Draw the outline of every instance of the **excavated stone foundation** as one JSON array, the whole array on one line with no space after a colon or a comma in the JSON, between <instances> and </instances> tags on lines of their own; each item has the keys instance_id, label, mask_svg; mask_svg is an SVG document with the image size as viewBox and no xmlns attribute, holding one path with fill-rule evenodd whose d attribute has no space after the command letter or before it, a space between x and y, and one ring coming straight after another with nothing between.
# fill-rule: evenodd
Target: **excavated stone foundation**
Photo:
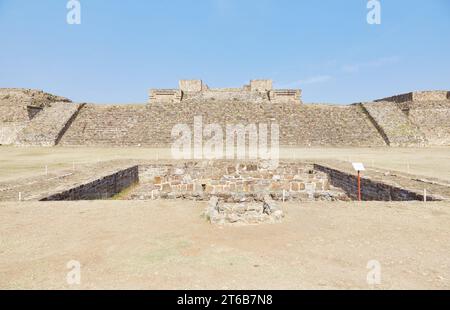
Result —
<instances>
[{"instance_id":1,"label":"excavated stone foundation","mask_svg":"<svg viewBox=\"0 0 450 310\"><path fill-rule=\"evenodd\" d=\"M208 201L213 197L217 197L222 201L230 203L237 202L263 202L266 195L270 195L272 199L280 201L325 201L350 200L344 191L331 185L327 174L316 170L312 164L294 163L281 163L278 168L271 170L264 168L264 163L237 163L222 161L211 162L187 163L180 165L140 165L140 181L139 185L127 193L124 199L135 200L164 199L185 199L201 201Z\"/></svg>"}]
</instances>

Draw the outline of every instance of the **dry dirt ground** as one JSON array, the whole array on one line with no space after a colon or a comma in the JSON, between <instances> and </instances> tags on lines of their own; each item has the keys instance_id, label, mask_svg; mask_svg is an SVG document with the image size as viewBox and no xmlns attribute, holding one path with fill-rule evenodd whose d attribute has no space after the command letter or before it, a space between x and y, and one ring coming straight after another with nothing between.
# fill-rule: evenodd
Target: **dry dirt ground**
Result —
<instances>
[{"instance_id":1,"label":"dry dirt ground","mask_svg":"<svg viewBox=\"0 0 450 310\"><path fill-rule=\"evenodd\" d=\"M108 288L131 289L406 289L450 289L450 206L448 202L438 203L291 203L283 205L287 217L282 224L239 227L213 227L200 216L205 203L166 201L95 201L42 203L36 202L0 203L0 289L28 288L35 289L99 289ZM0 181L43 174L47 165L49 172L69 168L75 165L114 159L145 159L170 158L170 150L133 149L59 148L22 148L0 147ZM282 149L282 158L309 159L338 159L348 161L361 161L371 166L420 175L450 180L450 148L416 149ZM81 285L67 285L68 262L73 260L81 262ZM367 284L368 261L377 260L381 266L381 285Z\"/></svg>"},{"instance_id":2,"label":"dry dirt ground","mask_svg":"<svg viewBox=\"0 0 450 310\"><path fill-rule=\"evenodd\" d=\"M283 206L287 214L284 223L260 226L220 227L211 226L200 215L205 204L190 202L137 202L100 201L94 202L34 203L4 203L0 205L0 229L1 237L0 260L0 288L9 289L259 289L450 289L450 209L448 205L436 203L333 203L287 204ZM81 285L69 286L66 281L68 270L66 265L71 259L81 263ZM367 285L367 263L375 259L381 264L381 285Z\"/></svg>"}]
</instances>

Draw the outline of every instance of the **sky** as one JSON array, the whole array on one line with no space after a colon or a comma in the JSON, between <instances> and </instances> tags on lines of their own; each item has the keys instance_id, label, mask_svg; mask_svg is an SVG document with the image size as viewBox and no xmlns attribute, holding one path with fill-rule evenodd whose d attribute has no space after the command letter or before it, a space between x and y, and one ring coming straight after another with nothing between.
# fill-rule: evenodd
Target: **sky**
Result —
<instances>
[{"instance_id":1,"label":"sky","mask_svg":"<svg viewBox=\"0 0 450 310\"><path fill-rule=\"evenodd\" d=\"M191 0L81 0L81 25L67 24L67 0L0 0L0 87L34 88L67 97L77 102L112 103L146 103L149 88L178 88L178 79L201 79L211 87L240 87L252 79L273 79L275 88L302 88L304 102L345 104L366 101L415 90L450 90L450 0L381 0L381 25L370 25L367 21L367 0Z\"/></svg>"}]
</instances>

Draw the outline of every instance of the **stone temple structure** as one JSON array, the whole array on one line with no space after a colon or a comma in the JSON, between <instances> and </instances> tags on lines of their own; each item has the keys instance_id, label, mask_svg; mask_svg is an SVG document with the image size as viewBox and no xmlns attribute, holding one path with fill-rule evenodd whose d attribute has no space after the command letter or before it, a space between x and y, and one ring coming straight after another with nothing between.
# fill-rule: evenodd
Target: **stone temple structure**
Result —
<instances>
[{"instance_id":1,"label":"stone temple structure","mask_svg":"<svg viewBox=\"0 0 450 310\"><path fill-rule=\"evenodd\" d=\"M175 103L193 99L202 100L244 100L256 102L265 102L269 101L273 103L301 103L301 90L290 89L274 90L272 84L272 80L252 80L249 85L245 85L241 88L211 89L200 80L181 80L179 83L179 89L152 89L150 92L150 103Z\"/></svg>"},{"instance_id":2,"label":"stone temple structure","mask_svg":"<svg viewBox=\"0 0 450 310\"><path fill-rule=\"evenodd\" d=\"M304 147L365 147L402 146L406 147L450 145L450 91L436 91L414 92L374 101L344 105L318 104L306 104L301 101L301 90L274 90L270 80L255 80L240 88L230 88L218 89L210 88L200 80L184 80L179 82L179 89L151 89L148 103L137 105L102 105L87 103L73 103L69 99L30 89L0 89L0 144L23 146L91 146L170 147L172 143L171 131L176 124L193 125L194 117L201 116L204 124L218 124L225 128L227 124L278 124L280 129L280 145Z\"/></svg>"}]
</instances>

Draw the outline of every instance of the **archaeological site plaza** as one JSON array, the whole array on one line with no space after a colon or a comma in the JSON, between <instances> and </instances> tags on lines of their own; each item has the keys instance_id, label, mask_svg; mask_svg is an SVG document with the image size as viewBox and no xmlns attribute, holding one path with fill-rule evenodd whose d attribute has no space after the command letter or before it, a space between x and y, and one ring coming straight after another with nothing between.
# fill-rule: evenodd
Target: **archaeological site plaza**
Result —
<instances>
[{"instance_id":1,"label":"archaeological site plaza","mask_svg":"<svg viewBox=\"0 0 450 310\"><path fill-rule=\"evenodd\" d=\"M128 309L178 306L211 309L229 306L255 306L308 310L354 306L360 310L416 307L425 308L440 303L450 305L450 0L203 0L199 1L159 0L0 0L0 298L3 308L61 310L118 307Z\"/></svg>"},{"instance_id":2,"label":"archaeological site plaza","mask_svg":"<svg viewBox=\"0 0 450 310\"><path fill-rule=\"evenodd\" d=\"M344 105L305 103L300 89L275 89L271 80L253 80L240 88L211 88L201 80L180 80L178 89L150 89L146 103L107 105L73 101L38 89L0 88L0 206L2 238L6 241L0 250L0 288L71 288L66 280L67 262L78 262L84 268L80 288L226 289L379 288L384 289L407 288L450 289L450 91L415 91L399 95L383 94L369 102L357 102ZM367 284L366 274L379 262L383 267L383 281Z\"/></svg>"}]
</instances>

